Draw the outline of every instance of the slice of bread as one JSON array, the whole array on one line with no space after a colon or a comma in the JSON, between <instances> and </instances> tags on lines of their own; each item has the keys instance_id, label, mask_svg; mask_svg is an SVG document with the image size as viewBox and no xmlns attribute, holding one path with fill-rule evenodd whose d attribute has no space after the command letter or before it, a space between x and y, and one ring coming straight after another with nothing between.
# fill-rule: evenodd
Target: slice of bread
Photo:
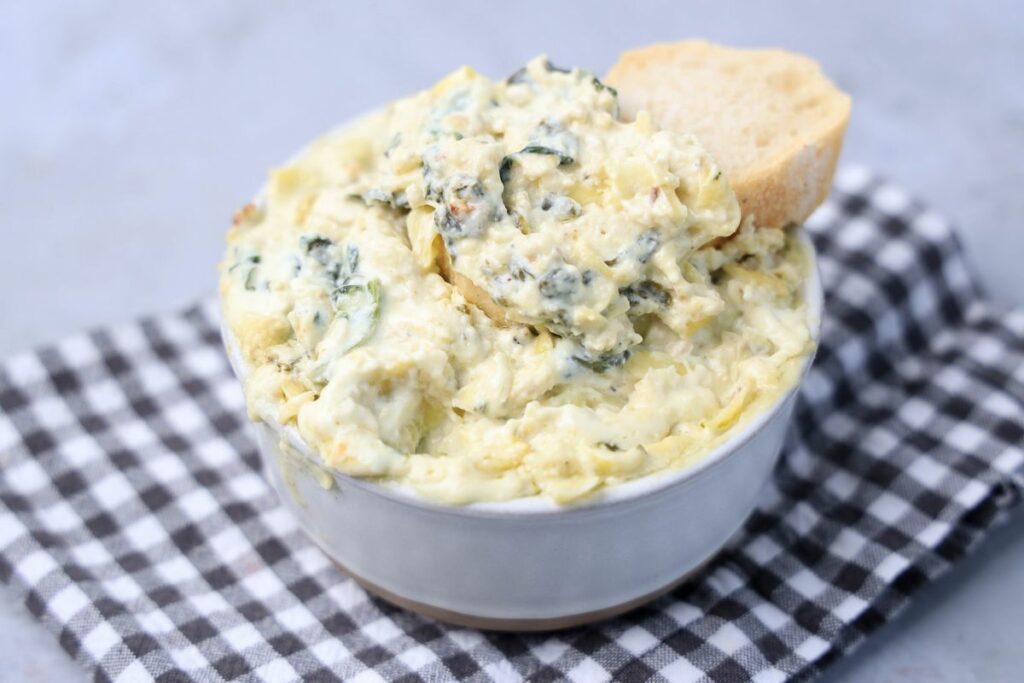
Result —
<instances>
[{"instance_id":1,"label":"slice of bread","mask_svg":"<svg viewBox=\"0 0 1024 683\"><path fill-rule=\"evenodd\" d=\"M660 44L624 52L604 81L618 89L623 118L631 120L639 110L646 110L660 127L694 133L717 161L737 195L744 216L753 214L756 225L775 227L802 223L828 194L851 109L851 99L827 80L815 60L779 49L735 49L697 40L670 44Z\"/></svg>"}]
</instances>

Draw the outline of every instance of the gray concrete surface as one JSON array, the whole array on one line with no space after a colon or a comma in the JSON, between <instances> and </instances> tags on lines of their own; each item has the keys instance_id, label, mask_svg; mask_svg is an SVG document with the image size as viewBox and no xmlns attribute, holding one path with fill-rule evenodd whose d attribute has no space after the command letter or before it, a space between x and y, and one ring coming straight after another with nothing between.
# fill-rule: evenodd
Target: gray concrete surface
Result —
<instances>
[{"instance_id":1,"label":"gray concrete surface","mask_svg":"<svg viewBox=\"0 0 1024 683\"><path fill-rule=\"evenodd\" d=\"M1024 78L1024 12L1020 2L932 3L861 2L842 7L826 3L527 2L486 5L457 1L360 4L240 2L149 3L44 1L0 4L0 355L81 329L181 305L214 292L214 269L228 217L260 183L266 169L333 122L425 85L464 62L492 75L505 75L539 51L560 63L585 65L601 73L625 47L688 36L702 36L735 44L784 46L810 53L856 100L844 160L870 165L956 221L977 271L994 298L1024 306L1020 261L1024 254ZM1024 519L993 534L977 555L922 593L908 612L824 676L829 681L1007 681L1024 679ZM47 633L0 591L0 679L14 681L75 680L83 677Z\"/></svg>"}]
</instances>

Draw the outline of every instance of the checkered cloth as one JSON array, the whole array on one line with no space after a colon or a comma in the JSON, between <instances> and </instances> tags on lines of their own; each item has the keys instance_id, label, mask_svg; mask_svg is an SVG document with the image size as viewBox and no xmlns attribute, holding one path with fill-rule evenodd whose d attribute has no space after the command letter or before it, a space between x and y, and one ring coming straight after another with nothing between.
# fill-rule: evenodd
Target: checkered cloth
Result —
<instances>
[{"instance_id":1,"label":"checkered cloth","mask_svg":"<svg viewBox=\"0 0 1024 683\"><path fill-rule=\"evenodd\" d=\"M410 614L368 596L308 541L263 479L239 388L222 353L215 306L205 303L186 312L77 336L0 364L0 574L68 652L100 680L221 681L449 680L646 680L779 681L810 678L894 615L917 589L957 562L1019 500L1024 480L1024 314L1000 310L980 298L950 227L895 188L856 168L841 173L835 194L810 222L828 298L823 344L804 388L775 479L748 523L700 576L669 595L620 619L550 635L496 635L452 627Z\"/></svg>"}]
</instances>

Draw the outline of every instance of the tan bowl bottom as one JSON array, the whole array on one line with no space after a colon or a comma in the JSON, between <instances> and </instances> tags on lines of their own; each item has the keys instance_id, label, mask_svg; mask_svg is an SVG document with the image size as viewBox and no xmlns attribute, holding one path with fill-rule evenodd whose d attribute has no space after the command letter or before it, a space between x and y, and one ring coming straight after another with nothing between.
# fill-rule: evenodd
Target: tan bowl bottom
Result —
<instances>
[{"instance_id":1,"label":"tan bowl bottom","mask_svg":"<svg viewBox=\"0 0 1024 683\"><path fill-rule=\"evenodd\" d=\"M337 566L366 591L399 607L450 624L482 630L510 632L532 632L561 630L599 621L623 614L671 591L702 570L706 562L691 570L666 585L647 594L620 604L598 610L551 618L514 618L508 619L477 616L448 610L396 595L355 574L336 561Z\"/></svg>"}]
</instances>

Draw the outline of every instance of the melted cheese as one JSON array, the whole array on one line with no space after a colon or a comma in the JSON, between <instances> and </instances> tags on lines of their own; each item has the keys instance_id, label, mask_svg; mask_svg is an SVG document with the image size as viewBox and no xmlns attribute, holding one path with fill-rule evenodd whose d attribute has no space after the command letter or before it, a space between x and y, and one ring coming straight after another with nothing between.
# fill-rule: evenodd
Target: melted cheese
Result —
<instances>
[{"instance_id":1,"label":"melted cheese","mask_svg":"<svg viewBox=\"0 0 1024 683\"><path fill-rule=\"evenodd\" d=\"M504 82L493 82L464 67L427 90L313 143L298 160L271 173L263 207L248 206L236 216L222 268L222 301L228 327L249 368L245 392L252 417L294 426L329 468L410 488L431 499L456 504L544 494L565 503L607 486L695 460L790 387L812 345L800 292L807 264L793 235L741 223L736 198L713 161L692 136L657 130L642 113L632 124L618 121L616 94L583 70L562 71L540 57Z\"/></svg>"}]
</instances>

